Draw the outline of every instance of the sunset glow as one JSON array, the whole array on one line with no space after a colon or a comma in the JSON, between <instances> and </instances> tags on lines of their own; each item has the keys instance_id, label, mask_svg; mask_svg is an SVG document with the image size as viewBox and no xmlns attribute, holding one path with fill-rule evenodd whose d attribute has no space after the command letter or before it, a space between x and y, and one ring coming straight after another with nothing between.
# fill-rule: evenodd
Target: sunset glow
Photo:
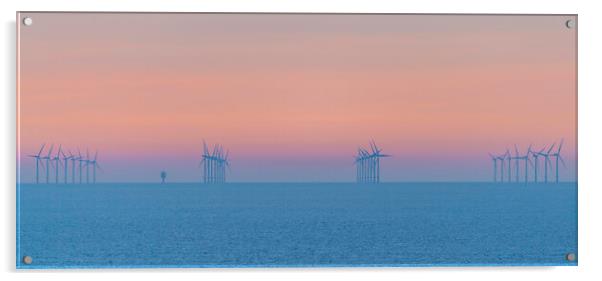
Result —
<instances>
[{"instance_id":1,"label":"sunset glow","mask_svg":"<svg viewBox=\"0 0 602 281\"><path fill-rule=\"evenodd\" d=\"M387 181L486 181L491 179L491 162L487 153L502 153L516 144L522 152L531 144L538 149L564 139L563 155L568 166L560 172L564 180L576 180L576 32L564 27L565 16L302 15L152 14L65 14L59 17L35 13L35 24L19 30L19 147L21 182L32 182L34 159L25 156L36 153L42 143L61 145L73 152L98 149L103 172L98 177L103 182L156 181L162 168L167 171L171 181L199 181L201 173L199 164L203 140L222 144L230 150L232 167L230 179L236 181L354 181L353 157L359 145L366 146L373 138L391 158L383 160L382 178Z\"/></svg>"}]
</instances>

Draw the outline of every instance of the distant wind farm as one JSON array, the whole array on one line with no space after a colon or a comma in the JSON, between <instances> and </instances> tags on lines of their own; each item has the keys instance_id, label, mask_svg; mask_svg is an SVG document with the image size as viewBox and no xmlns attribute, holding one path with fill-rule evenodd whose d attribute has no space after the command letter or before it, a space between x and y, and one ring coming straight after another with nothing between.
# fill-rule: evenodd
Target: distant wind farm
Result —
<instances>
[{"instance_id":1,"label":"distant wind farm","mask_svg":"<svg viewBox=\"0 0 602 281\"><path fill-rule=\"evenodd\" d=\"M382 150L378 148L374 141L370 141L370 146L371 152L361 147L358 148L358 152L355 158L355 164L357 168L356 177L357 183L380 183L381 179L380 174L380 158L386 157L390 157L392 155L381 154Z\"/></svg>"},{"instance_id":2,"label":"distant wind farm","mask_svg":"<svg viewBox=\"0 0 602 281\"><path fill-rule=\"evenodd\" d=\"M93 158L90 158L89 150L87 148L84 157L78 147L77 154L73 154L69 149L66 154L61 144L53 155L54 145L51 145L47 152L43 152L47 144L42 144L37 154L30 155L28 156L35 159L35 183L39 184L43 183L48 184L53 183L57 184L61 183L68 184L95 184L97 177L97 170L103 171L98 162L98 151L95 151ZM54 173L54 181L51 182L51 168ZM44 181L41 180L41 175L45 170ZM71 162L71 169L69 169L69 162ZM85 179L84 176L84 169L85 171Z\"/></svg>"},{"instance_id":3,"label":"distant wind farm","mask_svg":"<svg viewBox=\"0 0 602 281\"><path fill-rule=\"evenodd\" d=\"M508 149L502 154L497 155L490 153L489 156L492 161L493 171L493 182L508 183L514 182L535 183L541 182L540 162L543 162L543 183L548 183L549 179L548 171L552 165L551 157L554 157L555 172L554 179L555 184L560 182L559 173L559 166L560 162L566 169L566 165L560 153L564 142L562 139L555 151L556 142L549 147L545 146L538 150L533 150L530 144L524 154L519 153L518 145L514 145L514 156ZM533 168L532 177L530 179L529 167ZM512 179L512 168L514 168L514 181ZM524 177L524 181L521 181L521 172ZM499 170L498 167L498 160L499 162Z\"/></svg>"},{"instance_id":4,"label":"distant wind farm","mask_svg":"<svg viewBox=\"0 0 602 281\"><path fill-rule=\"evenodd\" d=\"M207 144L203 140L203 150L202 159L199 164L203 169L203 182L208 184L211 183L226 183L226 168L230 168L229 157L229 152L224 150L223 146L218 144L214 145L212 150L210 153Z\"/></svg>"},{"instance_id":5,"label":"distant wind farm","mask_svg":"<svg viewBox=\"0 0 602 281\"><path fill-rule=\"evenodd\" d=\"M522 154L516 144L513 153L508 148L501 154L489 153L493 170L493 183L539 183L560 182L560 165L566 168L565 162L561 154L564 140L561 140L558 145L545 146L537 150L530 144ZM54 144L45 152L46 144L42 144L38 152L29 156L35 160L35 184L60 184L95 184L97 180L97 171L103 171L98 162L98 150L91 158L88 148L83 155L79 148L75 154L59 145L55 153ZM203 140L203 150L199 164L201 170L201 182L207 184L226 183L227 174L231 171L229 151L220 144L214 144L211 148ZM356 168L356 175L355 182L360 183L381 183L381 158L391 157L392 155L382 153L383 149L378 147L374 141L369 141L369 150L359 146L353 162ZM165 178L162 174L162 184Z\"/></svg>"}]
</instances>

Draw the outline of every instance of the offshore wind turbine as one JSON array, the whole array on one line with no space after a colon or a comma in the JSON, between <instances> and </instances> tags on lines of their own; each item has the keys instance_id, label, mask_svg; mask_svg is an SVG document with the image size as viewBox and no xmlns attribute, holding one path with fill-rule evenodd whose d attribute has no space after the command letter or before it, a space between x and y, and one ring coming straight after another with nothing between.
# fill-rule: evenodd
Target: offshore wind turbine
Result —
<instances>
[{"instance_id":1,"label":"offshore wind turbine","mask_svg":"<svg viewBox=\"0 0 602 281\"><path fill-rule=\"evenodd\" d=\"M95 154L93 160L90 161L89 164L92 164L93 172L93 179L92 183L95 184L96 182L96 170L97 168L101 170L102 170L99 165L97 161L98 152L96 149Z\"/></svg>"},{"instance_id":2,"label":"offshore wind turbine","mask_svg":"<svg viewBox=\"0 0 602 281\"><path fill-rule=\"evenodd\" d=\"M519 170L518 166L519 166L518 160L523 160L525 161L524 165L525 177L525 183L528 183L528 168L529 164L533 165L533 163L531 161L529 156L532 154L531 146L530 144L525 155L521 156L518 155L518 149L516 145L515 144L515 149L517 157L517 164L516 162L517 168L517 175ZM517 177L517 183L518 181L518 175Z\"/></svg>"},{"instance_id":3,"label":"offshore wind turbine","mask_svg":"<svg viewBox=\"0 0 602 281\"><path fill-rule=\"evenodd\" d=\"M58 184L59 182L59 164L63 165L62 164L60 161L60 156L62 152L62 145L59 145L59 148L56 154L52 159L52 160L56 162L54 163L55 173L55 183Z\"/></svg>"},{"instance_id":4,"label":"offshore wind turbine","mask_svg":"<svg viewBox=\"0 0 602 281\"><path fill-rule=\"evenodd\" d=\"M227 162L227 158L223 146L219 145L218 156L219 174L218 173L219 182L224 184L225 180Z\"/></svg>"},{"instance_id":5,"label":"offshore wind turbine","mask_svg":"<svg viewBox=\"0 0 602 281\"><path fill-rule=\"evenodd\" d=\"M72 183L75 184L76 182L75 177L76 179L76 166L75 162L80 160L80 157L75 157L69 150L70 158L71 156L72 168Z\"/></svg>"},{"instance_id":6,"label":"offshore wind turbine","mask_svg":"<svg viewBox=\"0 0 602 281\"><path fill-rule=\"evenodd\" d=\"M42 159L46 160L46 183L49 184L49 168L51 161L50 163L51 158L51 154L54 146L52 143L51 147L46 156L45 155Z\"/></svg>"},{"instance_id":7,"label":"offshore wind turbine","mask_svg":"<svg viewBox=\"0 0 602 281\"><path fill-rule=\"evenodd\" d=\"M41 163L41 153L42 153L45 146L45 142L41 147L39 151L36 155L29 155L29 157L31 157L35 159L35 170L36 180L36 184L39 184L39 166Z\"/></svg>"},{"instance_id":8,"label":"offshore wind turbine","mask_svg":"<svg viewBox=\"0 0 602 281\"><path fill-rule=\"evenodd\" d=\"M534 160L534 182L537 183L538 181L538 165L539 161L538 158L543 151L545 150L545 146L539 151L535 152L531 152L533 156Z\"/></svg>"},{"instance_id":9,"label":"offshore wind turbine","mask_svg":"<svg viewBox=\"0 0 602 281\"><path fill-rule=\"evenodd\" d=\"M565 168L566 166L566 165L563 159L560 154L561 149L563 145L563 139L561 139L559 146L557 150L557 151L549 155L555 157L555 182L558 183L559 183L559 162L560 160Z\"/></svg>"},{"instance_id":10,"label":"offshore wind turbine","mask_svg":"<svg viewBox=\"0 0 602 281\"><path fill-rule=\"evenodd\" d=\"M82 163L86 160L83 160L83 158L81 154L81 152L78 147L78 154L79 170L79 184L82 184Z\"/></svg>"},{"instance_id":11,"label":"offshore wind turbine","mask_svg":"<svg viewBox=\"0 0 602 281\"><path fill-rule=\"evenodd\" d=\"M86 158L85 162L86 168L86 184L89 184L89 166L90 162L89 155L89 151L87 147L86 150Z\"/></svg>"},{"instance_id":12,"label":"offshore wind turbine","mask_svg":"<svg viewBox=\"0 0 602 281\"><path fill-rule=\"evenodd\" d=\"M506 157L506 154L502 154L502 155L497 156L497 159L501 161L500 170L500 182L503 183L504 181L504 161ZM508 161L510 161L509 159Z\"/></svg>"},{"instance_id":13,"label":"offshore wind turbine","mask_svg":"<svg viewBox=\"0 0 602 281\"><path fill-rule=\"evenodd\" d=\"M64 183L67 184L68 182L68 164L69 160L73 158L73 155L67 156L63 151L61 151L62 157L64 158L62 158L64 162Z\"/></svg>"},{"instance_id":14,"label":"offshore wind turbine","mask_svg":"<svg viewBox=\"0 0 602 281\"><path fill-rule=\"evenodd\" d=\"M222 183L225 183L226 181L226 169L232 169L230 168L229 157L229 150L226 150L225 154L224 155L224 151L222 146L222 154L221 158L222 164L222 174L221 179L222 177Z\"/></svg>"},{"instance_id":15,"label":"offshore wind turbine","mask_svg":"<svg viewBox=\"0 0 602 281\"><path fill-rule=\"evenodd\" d=\"M367 151L360 147L359 149L358 147L358 156L356 162L358 164L359 168L359 182L367 182L369 177L368 176L368 165L366 165L366 162L369 156L369 154Z\"/></svg>"},{"instance_id":16,"label":"offshore wind turbine","mask_svg":"<svg viewBox=\"0 0 602 281\"><path fill-rule=\"evenodd\" d=\"M362 155L361 159L362 173L362 182L368 182L369 178L369 163L367 163L369 157L369 153L364 149L362 147L361 151L361 155Z\"/></svg>"},{"instance_id":17,"label":"offshore wind turbine","mask_svg":"<svg viewBox=\"0 0 602 281\"><path fill-rule=\"evenodd\" d=\"M505 154L508 159L508 183L511 183L511 174L512 174L511 170L511 166L512 158L511 154L508 149L507 149Z\"/></svg>"},{"instance_id":18,"label":"offshore wind turbine","mask_svg":"<svg viewBox=\"0 0 602 281\"><path fill-rule=\"evenodd\" d=\"M214 183L219 183L220 181L220 148L219 144L215 144L214 147L212 155L213 159L213 172L212 174Z\"/></svg>"},{"instance_id":19,"label":"offshore wind turbine","mask_svg":"<svg viewBox=\"0 0 602 281\"><path fill-rule=\"evenodd\" d=\"M514 159L514 171L515 169L514 175L515 181L518 182L518 178L520 173L518 162L520 159L520 158L518 155L518 148L515 143L514 148L514 157L510 157L510 159Z\"/></svg>"},{"instance_id":20,"label":"offshore wind turbine","mask_svg":"<svg viewBox=\"0 0 602 281\"><path fill-rule=\"evenodd\" d=\"M538 152L539 155L544 157L544 176L545 174L544 182L547 183L548 181L548 164L550 161L549 159L550 153L554 147L555 146L555 142L547 151L546 153L541 152L543 151Z\"/></svg>"},{"instance_id":21,"label":"offshore wind turbine","mask_svg":"<svg viewBox=\"0 0 602 281\"><path fill-rule=\"evenodd\" d=\"M217 147L217 151L215 155L215 166L217 166L217 168L215 170L216 173L215 174L216 182L222 182L222 177L223 159L222 150L223 150L222 146L218 144Z\"/></svg>"},{"instance_id":22,"label":"offshore wind turbine","mask_svg":"<svg viewBox=\"0 0 602 281\"><path fill-rule=\"evenodd\" d=\"M390 155L385 154L381 154L382 149L379 149L375 143L373 139L371 143L371 148L372 150L375 163L375 172L376 182L380 184L380 158L386 157L390 157Z\"/></svg>"},{"instance_id":23,"label":"offshore wind turbine","mask_svg":"<svg viewBox=\"0 0 602 281\"><path fill-rule=\"evenodd\" d=\"M201 155L201 160L198 165L199 168L203 168L202 178L202 182L206 182L206 177L205 164L204 166L206 159L205 160L206 150L206 145L204 141L203 142L203 152Z\"/></svg>"},{"instance_id":24,"label":"offshore wind turbine","mask_svg":"<svg viewBox=\"0 0 602 281\"><path fill-rule=\"evenodd\" d=\"M212 183L215 183L217 179L216 175L217 173L217 168L218 164L216 160L217 160L218 148L216 144L215 146L214 144L213 149L211 156L211 172L210 174Z\"/></svg>"}]
</instances>

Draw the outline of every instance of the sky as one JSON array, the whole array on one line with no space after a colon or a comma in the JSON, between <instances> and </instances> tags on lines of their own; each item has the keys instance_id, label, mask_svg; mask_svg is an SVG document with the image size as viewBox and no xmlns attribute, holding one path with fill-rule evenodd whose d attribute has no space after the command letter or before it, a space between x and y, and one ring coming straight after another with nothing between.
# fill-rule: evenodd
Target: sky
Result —
<instances>
[{"instance_id":1,"label":"sky","mask_svg":"<svg viewBox=\"0 0 602 281\"><path fill-rule=\"evenodd\" d=\"M73 154L98 151L98 161L103 170L97 174L100 182L158 182L164 169L170 182L192 182L201 180L200 160L203 140L210 144L219 143L229 150L231 161L228 182L343 182L355 180L354 156L359 145L367 148L371 139L391 157L381 161L382 181L491 181L493 169L488 153L501 154L517 145L522 154L530 144L537 150L564 139L562 154L567 165L560 168L561 180L576 180L576 31L565 26L570 16L379 15L229 14L193 14L27 13L33 20L33 26L19 26L18 158L21 183L35 181L35 161L27 155L36 154L42 143L60 145Z\"/></svg>"}]
</instances>

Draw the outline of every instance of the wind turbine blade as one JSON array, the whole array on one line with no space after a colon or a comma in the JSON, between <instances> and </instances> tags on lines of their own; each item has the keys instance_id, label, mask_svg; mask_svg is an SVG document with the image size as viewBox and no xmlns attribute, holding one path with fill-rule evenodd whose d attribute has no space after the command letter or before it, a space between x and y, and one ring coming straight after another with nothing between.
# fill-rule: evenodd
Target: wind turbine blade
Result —
<instances>
[{"instance_id":1,"label":"wind turbine blade","mask_svg":"<svg viewBox=\"0 0 602 281\"><path fill-rule=\"evenodd\" d=\"M519 153L518 148L516 144L514 144L515 152L515 157L518 157L519 155Z\"/></svg>"},{"instance_id":2,"label":"wind turbine blade","mask_svg":"<svg viewBox=\"0 0 602 281\"><path fill-rule=\"evenodd\" d=\"M546 146L545 146L538 152L536 153L541 154L546 148Z\"/></svg>"},{"instance_id":3,"label":"wind turbine blade","mask_svg":"<svg viewBox=\"0 0 602 281\"><path fill-rule=\"evenodd\" d=\"M54 146L52 143L50 150L48 152L47 156L49 159L52 152Z\"/></svg>"},{"instance_id":4,"label":"wind turbine blade","mask_svg":"<svg viewBox=\"0 0 602 281\"><path fill-rule=\"evenodd\" d=\"M557 152L559 154L563 145L563 139L561 139Z\"/></svg>"},{"instance_id":5,"label":"wind turbine blade","mask_svg":"<svg viewBox=\"0 0 602 281\"><path fill-rule=\"evenodd\" d=\"M530 167L534 168L534 164L532 160L528 157L527 156L528 163L532 166Z\"/></svg>"},{"instance_id":6,"label":"wind turbine blade","mask_svg":"<svg viewBox=\"0 0 602 281\"><path fill-rule=\"evenodd\" d=\"M59 147L57 154L56 154L58 158L60 155L61 152L62 154L62 144L60 144Z\"/></svg>"},{"instance_id":7,"label":"wind turbine blade","mask_svg":"<svg viewBox=\"0 0 602 281\"><path fill-rule=\"evenodd\" d=\"M96 161L97 160L98 150L96 150L95 153L93 160L94 161Z\"/></svg>"},{"instance_id":8,"label":"wind turbine blade","mask_svg":"<svg viewBox=\"0 0 602 281\"><path fill-rule=\"evenodd\" d=\"M374 142L374 140L371 140L370 145L370 149L371 147L372 154L377 154L378 152L377 148Z\"/></svg>"},{"instance_id":9,"label":"wind turbine blade","mask_svg":"<svg viewBox=\"0 0 602 281\"><path fill-rule=\"evenodd\" d=\"M553 149L555 145L555 143L553 143L553 145L548 149L547 154L551 154L550 153Z\"/></svg>"},{"instance_id":10,"label":"wind turbine blade","mask_svg":"<svg viewBox=\"0 0 602 281\"><path fill-rule=\"evenodd\" d=\"M209 154L208 153L208 148L206 143L204 139L203 141L203 150L205 155Z\"/></svg>"},{"instance_id":11,"label":"wind turbine blade","mask_svg":"<svg viewBox=\"0 0 602 281\"><path fill-rule=\"evenodd\" d=\"M566 165L563 159L560 155L557 155L557 156L559 159L563 166L564 167L566 168Z\"/></svg>"},{"instance_id":12,"label":"wind turbine blade","mask_svg":"<svg viewBox=\"0 0 602 281\"><path fill-rule=\"evenodd\" d=\"M90 149L86 148L86 160L89 160L89 150Z\"/></svg>"},{"instance_id":13,"label":"wind turbine blade","mask_svg":"<svg viewBox=\"0 0 602 281\"><path fill-rule=\"evenodd\" d=\"M44 142L40 149L37 155L40 156L43 151L44 147L45 147L45 143Z\"/></svg>"}]
</instances>

